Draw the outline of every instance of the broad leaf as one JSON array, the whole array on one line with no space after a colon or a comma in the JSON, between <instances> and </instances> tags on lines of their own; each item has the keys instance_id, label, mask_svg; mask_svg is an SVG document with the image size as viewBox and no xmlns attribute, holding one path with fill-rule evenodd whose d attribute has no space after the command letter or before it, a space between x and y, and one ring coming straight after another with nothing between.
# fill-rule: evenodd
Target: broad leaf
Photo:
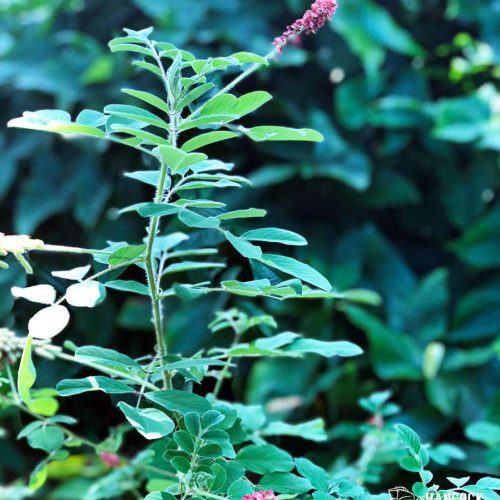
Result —
<instances>
[{"instance_id":1,"label":"broad leaf","mask_svg":"<svg viewBox=\"0 0 500 500\"><path fill-rule=\"evenodd\" d=\"M101 391L108 394L119 394L136 393L133 389L125 383L105 376L95 376L79 379L66 379L62 380L58 383L56 388L60 396L67 397L91 391Z\"/></svg>"},{"instance_id":2,"label":"broad leaf","mask_svg":"<svg viewBox=\"0 0 500 500\"><path fill-rule=\"evenodd\" d=\"M264 254L260 260L263 263L268 266L288 274L319 288L326 291L330 291L332 287L328 280L317 271L308 265L300 262L292 258L284 256L272 254Z\"/></svg>"},{"instance_id":3,"label":"broad leaf","mask_svg":"<svg viewBox=\"0 0 500 500\"><path fill-rule=\"evenodd\" d=\"M147 285L133 280L113 280L105 283L104 286L107 288L125 292L137 293L137 294L149 296L150 295L150 291Z\"/></svg>"},{"instance_id":4,"label":"broad leaf","mask_svg":"<svg viewBox=\"0 0 500 500\"><path fill-rule=\"evenodd\" d=\"M147 92L125 88L121 91L151 105L152 106L157 108L167 114L169 110L168 104L164 100L153 94Z\"/></svg>"},{"instance_id":5,"label":"broad leaf","mask_svg":"<svg viewBox=\"0 0 500 500\"><path fill-rule=\"evenodd\" d=\"M146 245L129 245L119 249L112 253L108 261L108 265L113 266L122 265L137 259L142 256L146 248Z\"/></svg>"},{"instance_id":6,"label":"broad leaf","mask_svg":"<svg viewBox=\"0 0 500 500\"><path fill-rule=\"evenodd\" d=\"M207 399L192 393L186 391L174 390L167 390L165 391L149 392L145 394L146 398L152 402L170 411L174 411L181 414L185 414L191 412L199 413L201 414L211 409L211 405Z\"/></svg>"},{"instance_id":7,"label":"broad leaf","mask_svg":"<svg viewBox=\"0 0 500 500\"><path fill-rule=\"evenodd\" d=\"M214 143L226 140L237 137L237 134L229 131L215 131L213 132L208 132L197 136L183 144L182 150L186 152L190 152L201 148Z\"/></svg>"},{"instance_id":8,"label":"broad leaf","mask_svg":"<svg viewBox=\"0 0 500 500\"><path fill-rule=\"evenodd\" d=\"M118 406L132 426L147 439L150 440L159 439L170 434L174 430L175 426L174 422L163 412L154 408L138 409L129 405L124 402L119 402Z\"/></svg>"},{"instance_id":9,"label":"broad leaf","mask_svg":"<svg viewBox=\"0 0 500 500\"><path fill-rule=\"evenodd\" d=\"M259 126L248 129L240 126L240 130L246 135L256 142L269 141L299 141L322 142L323 138L322 134L312 129L298 129L276 126Z\"/></svg>"},{"instance_id":10,"label":"broad leaf","mask_svg":"<svg viewBox=\"0 0 500 500\"><path fill-rule=\"evenodd\" d=\"M52 338L61 332L68 325L70 318L69 310L65 307L60 305L54 305L38 311L28 322L28 330L31 337L38 339L47 340Z\"/></svg>"},{"instance_id":11,"label":"broad leaf","mask_svg":"<svg viewBox=\"0 0 500 500\"><path fill-rule=\"evenodd\" d=\"M245 466L246 469L257 474L267 474L273 472L290 472L294 467L294 462L291 456L286 452L272 445L248 445L240 450L237 455L236 460Z\"/></svg>"},{"instance_id":12,"label":"broad leaf","mask_svg":"<svg viewBox=\"0 0 500 500\"><path fill-rule=\"evenodd\" d=\"M66 292L66 299L67 303L75 307L87 307L91 308L103 301L106 294L105 286L96 281L91 280L71 285Z\"/></svg>"},{"instance_id":13,"label":"broad leaf","mask_svg":"<svg viewBox=\"0 0 500 500\"><path fill-rule=\"evenodd\" d=\"M258 241L274 243L278 243L286 245L297 246L307 245L307 241L300 235L288 230L270 227L271 228L262 228L248 231L241 235L241 238L247 239L251 241Z\"/></svg>"},{"instance_id":14,"label":"broad leaf","mask_svg":"<svg viewBox=\"0 0 500 500\"><path fill-rule=\"evenodd\" d=\"M94 346L85 346L77 349L75 353L75 357L80 360L86 362L108 367L117 370L127 372L131 370L137 372L142 370L141 366L133 359L126 355L113 350Z\"/></svg>"}]
</instances>

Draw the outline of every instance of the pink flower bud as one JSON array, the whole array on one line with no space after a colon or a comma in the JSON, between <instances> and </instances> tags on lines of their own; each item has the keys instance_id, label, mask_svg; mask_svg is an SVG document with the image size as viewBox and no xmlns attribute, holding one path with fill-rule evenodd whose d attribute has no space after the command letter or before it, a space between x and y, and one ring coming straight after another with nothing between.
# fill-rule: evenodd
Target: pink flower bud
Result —
<instances>
[{"instance_id":1,"label":"pink flower bud","mask_svg":"<svg viewBox=\"0 0 500 500\"><path fill-rule=\"evenodd\" d=\"M100 456L101 460L107 465L112 468L117 468L120 464L120 458L117 454L109 452L101 452L99 456Z\"/></svg>"},{"instance_id":2,"label":"pink flower bud","mask_svg":"<svg viewBox=\"0 0 500 500\"><path fill-rule=\"evenodd\" d=\"M292 25L287 27L287 28L281 36L276 38L273 43L277 50L278 54L282 53L283 49L289 41L305 31L306 34L315 33L324 26L327 20L331 20L336 10L337 6L336 0L316 0L311 6L311 8L304 13L303 17L295 21Z\"/></svg>"},{"instance_id":3,"label":"pink flower bud","mask_svg":"<svg viewBox=\"0 0 500 500\"><path fill-rule=\"evenodd\" d=\"M269 490L270 491L261 491L246 495L242 497L242 500L276 500L276 496L273 492Z\"/></svg>"}]
</instances>

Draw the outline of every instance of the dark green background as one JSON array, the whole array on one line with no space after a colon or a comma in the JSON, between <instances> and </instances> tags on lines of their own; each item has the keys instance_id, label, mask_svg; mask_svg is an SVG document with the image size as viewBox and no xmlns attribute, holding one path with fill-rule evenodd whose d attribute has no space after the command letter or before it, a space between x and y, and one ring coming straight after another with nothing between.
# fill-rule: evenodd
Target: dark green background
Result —
<instances>
[{"instance_id":1,"label":"dark green background","mask_svg":"<svg viewBox=\"0 0 500 500\"><path fill-rule=\"evenodd\" d=\"M317 456L326 465L343 457L355 458L358 445L345 439L347 426L338 424L367 418L355 401L373 390L393 389L395 401L403 407L402 420L414 427L426 441L458 442L470 453L466 461L452 466L474 472L493 473L499 461L476 443L464 443L464 429L473 422L500 419L500 400L494 342L500 325L500 205L496 199L500 143L500 96L497 92L500 75L500 1L428 0L343 0L333 23L297 48L290 47L274 65L246 81L240 90L268 89L276 98L247 122L314 127L327 137L323 145L255 145L242 141L212 149L212 156L232 160L254 180L255 188L226 196L231 203L269 209L268 224L298 230L311 244L296 254L323 272L339 288L367 287L382 294L384 305L371 308L331 302L237 303L249 311L268 310L285 327L321 339L349 339L365 347L364 356L345 362L267 360L241 366L236 373L232 392L227 388L223 396L262 404L283 397L301 395L305 401L298 409L280 414L295 422L322 415L336 440L318 447ZM157 39L171 42L200 56L226 55L241 49L267 54L272 39L307 7L303 0L87 0L19 0L0 3L0 120L2 124L26 110L57 108L72 112L123 101L121 87L160 89L132 69L125 54L110 55L106 43L124 27L140 29L154 24ZM138 242L145 234L137 217L113 218L113 209L151 197L151 192L121 175L140 166L142 158L122 148L91 141L70 142L37 132L9 130L3 124L0 130L0 232L25 233L52 243L97 247L109 240ZM153 342L147 301L111 293L105 304L90 312L78 312L67 337L80 345L88 343L116 347L134 357L149 352ZM222 298L166 305L170 350L188 354L203 346L226 342L223 337L211 338L206 327L215 309L235 305L234 299ZM104 438L107 425L119 421L107 398L94 395L63 403L64 412L80 414L82 432ZM22 334L29 306L19 303L14 310L9 287L25 280L16 264L0 275L0 325L15 327ZM1 444L0 478L24 474L36 460L36 454L11 440ZM50 270L86 263L86 259L34 257L37 280L50 280ZM61 377L76 374L69 366L39 362L39 383L52 385ZM435 341L445 346L444 362L437 365L428 346ZM236 267L243 263L225 246L222 251ZM303 442L283 443L294 451L304 451ZM434 377L424 377L424 366L438 370Z\"/></svg>"}]
</instances>

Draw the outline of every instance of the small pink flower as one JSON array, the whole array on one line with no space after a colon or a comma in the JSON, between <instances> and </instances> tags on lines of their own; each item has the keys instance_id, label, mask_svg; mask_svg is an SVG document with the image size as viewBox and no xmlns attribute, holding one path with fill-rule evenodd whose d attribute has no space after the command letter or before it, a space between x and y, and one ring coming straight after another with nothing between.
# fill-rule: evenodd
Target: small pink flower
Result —
<instances>
[{"instance_id":1,"label":"small pink flower","mask_svg":"<svg viewBox=\"0 0 500 500\"><path fill-rule=\"evenodd\" d=\"M242 497L242 500L276 500L276 496L273 492L269 490L270 491L262 491L256 492L252 494L248 494Z\"/></svg>"},{"instance_id":2,"label":"small pink flower","mask_svg":"<svg viewBox=\"0 0 500 500\"><path fill-rule=\"evenodd\" d=\"M107 465L112 468L117 468L120 464L120 458L117 454L109 452L101 452L99 455L102 461Z\"/></svg>"},{"instance_id":3,"label":"small pink flower","mask_svg":"<svg viewBox=\"0 0 500 500\"><path fill-rule=\"evenodd\" d=\"M289 41L304 31L306 34L315 33L324 26L327 20L331 20L336 10L337 6L336 0L316 0L311 6L311 8L304 13L303 17L297 20L290 26L288 26L284 33L273 41L274 46L276 47L278 54L282 53L283 49Z\"/></svg>"}]
</instances>

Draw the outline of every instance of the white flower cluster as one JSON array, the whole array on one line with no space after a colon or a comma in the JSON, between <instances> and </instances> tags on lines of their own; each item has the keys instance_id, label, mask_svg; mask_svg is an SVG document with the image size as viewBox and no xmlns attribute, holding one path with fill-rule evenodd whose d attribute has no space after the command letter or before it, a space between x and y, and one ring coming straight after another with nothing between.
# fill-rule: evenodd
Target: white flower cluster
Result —
<instances>
[{"instance_id":1,"label":"white flower cluster","mask_svg":"<svg viewBox=\"0 0 500 500\"><path fill-rule=\"evenodd\" d=\"M17 337L14 332L6 328L0 328L0 369L7 364L14 365L21 356L26 339L25 338Z\"/></svg>"},{"instance_id":2,"label":"white flower cluster","mask_svg":"<svg viewBox=\"0 0 500 500\"><path fill-rule=\"evenodd\" d=\"M0 233L0 257L4 257L11 253L25 269L28 273L32 274L32 269L28 261L24 258L23 254L31 250L43 248L44 246L44 241L33 239L27 235L5 235L4 233ZM6 269L9 267L7 263L0 260L0 268Z\"/></svg>"}]
</instances>

